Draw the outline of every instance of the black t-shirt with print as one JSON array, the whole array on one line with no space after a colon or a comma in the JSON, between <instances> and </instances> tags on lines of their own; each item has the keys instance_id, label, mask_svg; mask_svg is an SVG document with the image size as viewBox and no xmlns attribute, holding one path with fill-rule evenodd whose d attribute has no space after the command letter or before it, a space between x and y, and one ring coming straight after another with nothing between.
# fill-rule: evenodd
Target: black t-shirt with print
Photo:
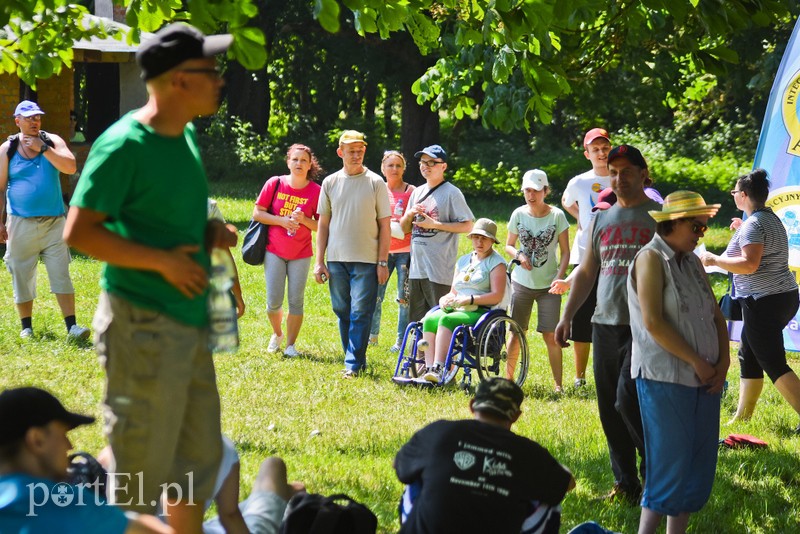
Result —
<instances>
[{"instance_id":1,"label":"black t-shirt with print","mask_svg":"<svg viewBox=\"0 0 800 534\"><path fill-rule=\"evenodd\" d=\"M395 460L395 467L399 481L406 484L421 483L421 492L414 505L411 514L401 530L402 534L485 532L518 534L524 519L532 512L531 502L536 501L551 505L559 504L566 493L572 475L546 450L535 442L500 427L475 420L442 421L432 423L419 431L399 451Z\"/></svg>"}]
</instances>

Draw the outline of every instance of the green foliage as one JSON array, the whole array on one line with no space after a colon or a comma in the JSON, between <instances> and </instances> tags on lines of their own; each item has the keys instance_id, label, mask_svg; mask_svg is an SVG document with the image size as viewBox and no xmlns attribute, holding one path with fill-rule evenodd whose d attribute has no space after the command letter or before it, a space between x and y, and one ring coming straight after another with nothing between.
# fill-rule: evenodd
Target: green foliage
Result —
<instances>
[{"instance_id":1,"label":"green foliage","mask_svg":"<svg viewBox=\"0 0 800 534\"><path fill-rule=\"evenodd\" d=\"M244 123L236 117L225 117L224 109L212 118L201 120L202 133L198 136L203 154L207 174L212 181L224 179L249 179L255 182L264 181L271 176L270 169L275 168L277 162L282 161L281 154L277 147L265 137L253 131L252 126L248 123Z\"/></svg>"},{"instance_id":2,"label":"green foliage","mask_svg":"<svg viewBox=\"0 0 800 534\"><path fill-rule=\"evenodd\" d=\"M108 28L95 20L82 19L88 13L85 7L75 4L68 4L66 0L49 0L40 4L35 12L24 11L18 14L14 12L15 4L11 4L9 12L4 9L3 13L13 15L4 23L0 22L0 73L16 73L20 79L35 89L37 79L48 78L61 72L64 67L71 68L74 54L72 48L75 41L92 37L122 37L114 29ZM36 5L29 2L30 7Z\"/></svg>"}]
</instances>

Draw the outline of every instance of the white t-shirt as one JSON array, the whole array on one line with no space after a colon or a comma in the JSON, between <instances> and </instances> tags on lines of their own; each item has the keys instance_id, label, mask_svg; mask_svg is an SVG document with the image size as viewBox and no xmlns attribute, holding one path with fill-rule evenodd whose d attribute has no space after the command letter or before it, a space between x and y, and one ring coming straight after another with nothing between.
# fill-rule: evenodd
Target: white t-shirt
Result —
<instances>
[{"instance_id":1,"label":"white t-shirt","mask_svg":"<svg viewBox=\"0 0 800 534\"><path fill-rule=\"evenodd\" d=\"M599 194L602 190L610 186L610 176L597 176L593 169L571 178L564 192L562 202L566 206L570 206L577 202L579 209L579 227L576 233L571 251L570 264L578 264L582 258L589 239L587 232L592 219L592 209L597 203Z\"/></svg>"}]
</instances>

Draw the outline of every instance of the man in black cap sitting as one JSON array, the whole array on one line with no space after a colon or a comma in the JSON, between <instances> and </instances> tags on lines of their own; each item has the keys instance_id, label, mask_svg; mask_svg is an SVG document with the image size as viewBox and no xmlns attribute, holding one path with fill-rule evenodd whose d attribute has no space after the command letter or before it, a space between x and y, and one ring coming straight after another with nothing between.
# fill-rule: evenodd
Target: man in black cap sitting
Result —
<instances>
[{"instance_id":1,"label":"man in black cap sitting","mask_svg":"<svg viewBox=\"0 0 800 534\"><path fill-rule=\"evenodd\" d=\"M87 534L146 533L172 533L171 529L152 516L127 515L119 508L106 504L89 485L73 485L66 482L69 462L67 453L73 447L66 433L76 427L94 422L94 418L69 412L52 394L38 388L24 387L0 392L0 492L0 533L50 533L54 532Z\"/></svg>"},{"instance_id":2,"label":"man in black cap sitting","mask_svg":"<svg viewBox=\"0 0 800 534\"><path fill-rule=\"evenodd\" d=\"M509 428L520 418L523 393L518 384L503 378L495 377L480 383L470 405L474 420L437 421L416 432L397 454L394 465L399 480L409 486L404 496L403 511L411 510L401 529L401 533L468 532L519 533L525 521L526 531L557 532L560 518L556 508L567 492L576 486L571 473L538 443L513 433ZM531 527L530 521L539 521L539 528Z\"/></svg>"},{"instance_id":3,"label":"man in black cap sitting","mask_svg":"<svg viewBox=\"0 0 800 534\"><path fill-rule=\"evenodd\" d=\"M220 221L207 221L208 186L192 119L217 112L223 82L214 56L225 52L232 43L232 35L207 36L186 24L171 24L143 42L136 55L149 95L146 105L122 117L95 141L76 190L66 224L65 237L70 245L105 262L101 284L103 288L94 322L97 349L106 369L106 426L117 472L131 475L126 484L111 488L110 499L130 510L153 514L164 484L169 484L169 523L182 532L200 532L204 501L211 497L221 455L220 404L208 340L206 300L211 247L233 247L237 234Z\"/></svg>"}]
</instances>

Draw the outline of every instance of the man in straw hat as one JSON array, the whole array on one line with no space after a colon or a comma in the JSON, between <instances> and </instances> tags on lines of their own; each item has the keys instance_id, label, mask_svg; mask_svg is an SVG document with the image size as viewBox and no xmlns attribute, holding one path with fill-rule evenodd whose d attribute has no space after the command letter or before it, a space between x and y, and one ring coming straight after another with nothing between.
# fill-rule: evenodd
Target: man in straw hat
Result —
<instances>
[{"instance_id":1,"label":"man in straw hat","mask_svg":"<svg viewBox=\"0 0 800 534\"><path fill-rule=\"evenodd\" d=\"M656 532L664 515L668 516L667 532L686 532L690 513L699 511L709 498L714 480L718 446L721 395L730 361L727 328L699 258L693 253L707 228L708 219L717 213L720 204L708 205L699 194L688 191L678 191L668 195L662 209L648 212L657 222L655 237L637 254L630 271L627 286L633 338L632 373L636 380L643 423L648 469L643 495L639 534Z\"/></svg>"},{"instance_id":2,"label":"man in straw hat","mask_svg":"<svg viewBox=\"0 0 800 534\"><path fill-rule=\"evenodd\" d=\"M403 513L410 512L401 529L401 533L444 532L473 532L520 533L524 521L533 514L538 522L560 521L557 507L567 492L575 487L575 481L569 470L558 462L547 450L536 442L511 432L511 427L522 415L523 390L513 382L504 378L494 377L479 384L474 397L469 404L474 419L452 421L442 420L432 423L415 433L396 455L394 466L399 480L410 487L404 496ZM553 530L524 530L534 532L557 532L558 522Z\"/></svg>"},{"instance_id":3,"label":"man in straw hat","mask_svg":"<svg viewBox=\"0 0 800 534\"><path fill-rule=\"evenodd\" d=\"M168 522L182 532L199 532L205 500L211 497L221 454L220 405L213 362L208 345L206 300L211 247L232 247L236 242L236 229L216 220L207 221L208 186L192 119L217 112L223 82L214 57L225 52L232 43L232 35L205 36L196 28L180 23L167 26L142 43L136 55L150 97L144 107L125 115L95 141L73 199L64 235L71 246L106 262L101 283L103 288L94 322L97 349L106 369L106 425L117 472L131 475L127 485L112 487L111 498L131 510L153 513L164 483L169 483Z\"/></svg>"},{"instance_id":4,"label":"man in straw hat","mask_svg":"<svg viewBox=\"0 0 800 534\"><path fill-rule=\"evenodd\" d=\"M636 450L641 456L640 471L644 479L644 446L636 387L630 372L632 342L626 288L628 268L637 252L651 240L655 229L655 222L647 211L660 209L660 205L649 199L644 190L644 184L649 175L647 165L640 151L631 145L620 145L611 151L607 159L612 187L618 201L606 211L598 211L589 228L590 243L573 279L572 289L555 333L557 341L567 347L573 318L598 279L597 304L592 319L593 327L592 342L594 346L593 368L596 382L599 414L608 445L615 484L608 498L615 499L620 498L632 504L637 502L641 493L641 485L636 467Z\"/></svg>"}]
</instances>

